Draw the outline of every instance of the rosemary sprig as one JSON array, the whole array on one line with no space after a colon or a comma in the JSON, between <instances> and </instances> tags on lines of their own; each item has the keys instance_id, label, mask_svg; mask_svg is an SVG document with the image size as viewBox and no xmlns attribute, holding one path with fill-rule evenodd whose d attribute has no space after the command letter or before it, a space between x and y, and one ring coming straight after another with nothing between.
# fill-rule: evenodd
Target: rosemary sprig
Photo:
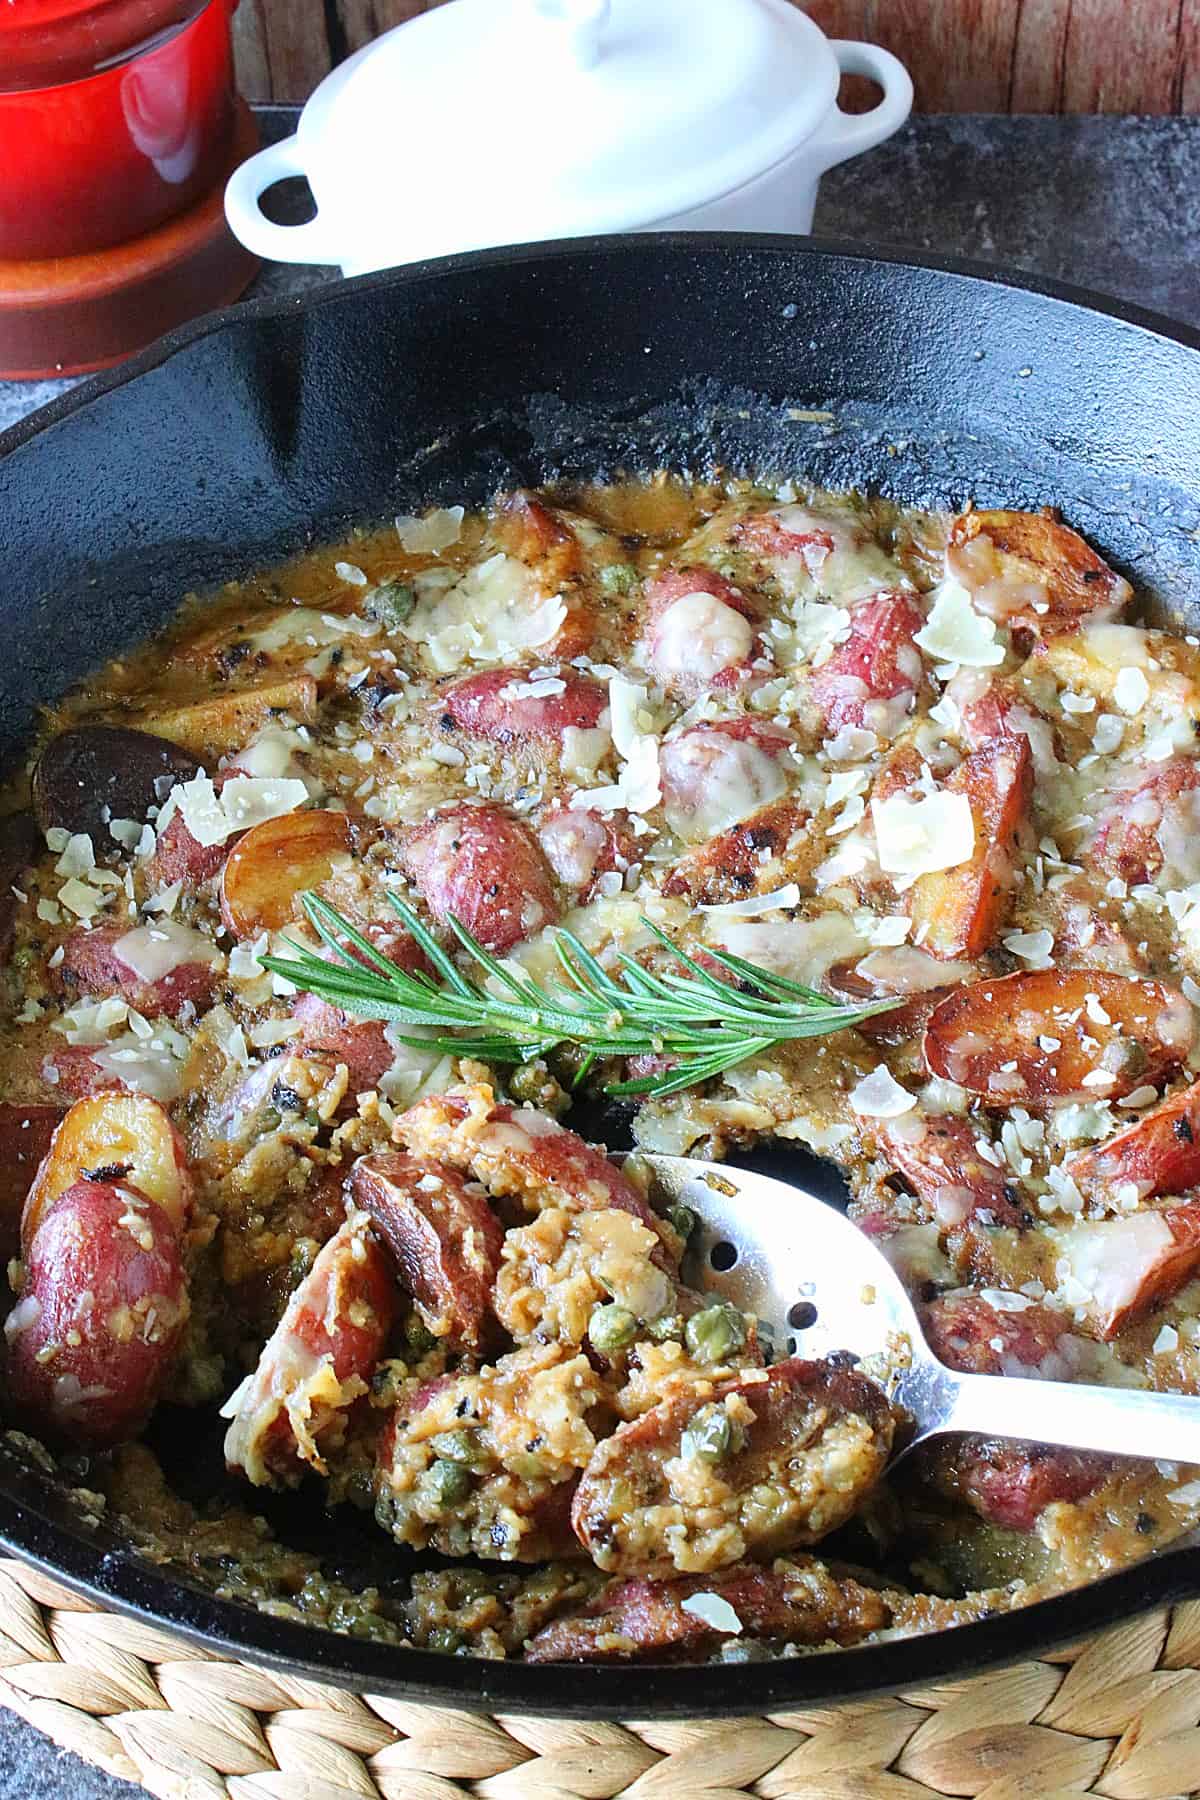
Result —
<instances>
[{"instance_id":1,"label":"rosemary sprig","mask_svg":"<svg viewBox=\"0 0 1200 1800\"><path fill-rule=\"evenodd\" d=\"M679 1066L606 1088L613 1095L666 1095L704 1081L784 1041L827 1035L897 1006L898 1000L838 1005L814 990L717 949L705 953L734 979L720 980L646 919L642 922L678 966L653 973L622 952L618 979L605 970L574 934L562 927L555 931L555 946L564 977L543 983L491 954L452 916L449 924L470 961L491 985L456 964L407 904L389 892L388 899L435 972L409 973L395 965L317 894L305 893L302 907L318 935L339 959L332 962L295 943L296 960L264 956L261 965L303 990L359 1016L422 1028L425 1036L395 1034L405 1044L498 1063L521 1063L566 1043L585 1050L576 1086L599 1058L660 1054Z\"/></svg>"}]
</instances>

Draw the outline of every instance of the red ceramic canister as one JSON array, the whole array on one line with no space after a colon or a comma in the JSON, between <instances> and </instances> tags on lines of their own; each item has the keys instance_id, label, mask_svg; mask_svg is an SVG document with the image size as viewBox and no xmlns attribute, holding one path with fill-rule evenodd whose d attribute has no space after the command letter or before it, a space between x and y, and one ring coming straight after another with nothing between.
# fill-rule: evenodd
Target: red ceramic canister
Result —
<instances>
[{"instance_id":1,"label":"red ceramic canister","mask_svg":"<svg viewBox=\"0 0 1200 1800\"><path fill-rule=\"evenodd\" d=\"M0 262L78 255L139 237L191 207L223 178L230 157L234 124L234 86L230 32L230 0L0 0Z\"/></svg>"}]
</instances>

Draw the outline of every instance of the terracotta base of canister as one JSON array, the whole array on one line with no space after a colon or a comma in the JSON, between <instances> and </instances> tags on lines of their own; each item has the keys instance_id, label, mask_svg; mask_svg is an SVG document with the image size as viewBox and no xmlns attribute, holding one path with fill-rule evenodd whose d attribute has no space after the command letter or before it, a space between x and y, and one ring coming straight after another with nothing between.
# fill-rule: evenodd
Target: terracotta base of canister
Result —
<instances>
[{"instance_id":1,"label":"terracotta base of canister","mask_svg":"<svg viewBox=\"0 0 1200 1800\"><path fill-rule=\"evenodd\" d=\"M252 279L260 264L230 233L223 214L224 178L200 204L141 238L95 253L41 261L0 261L0 378L31 379L88 373L117 363L178 324L237 299ZM240 103L229 173L259 146L257 128L248 107Z\"/></svg>"}]
</instances>

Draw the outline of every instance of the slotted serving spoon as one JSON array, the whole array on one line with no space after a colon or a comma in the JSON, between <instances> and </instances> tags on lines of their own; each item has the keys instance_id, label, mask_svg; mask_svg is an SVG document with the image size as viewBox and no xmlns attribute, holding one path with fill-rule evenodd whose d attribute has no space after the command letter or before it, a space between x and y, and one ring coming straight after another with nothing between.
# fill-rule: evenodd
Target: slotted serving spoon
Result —
<instances>
[{"instance_id":1,"label":"slotted serving spoon","mask_svg":"<svg viewBox=\"0 0 1200 1800\"><path fill-rule=\"evenodd\" d=\"M671 1200L691 1207L698 1219L682 1269L688 1285L728 1301L766 1325L776 1349L819 1359L846 1352L875 1368L889 1365L882 1381L893 1401L910 1413L916 1428L897 1454L937 1435L966 1432L1124 1455L1200 1464L1200 1398L1019 1377L954 1372L929 1349L908 1294L884 1254L840 1211L798 1186L757 1172L680 1157L648 1153L645 1157ZM907 1358L907 1366L898 1366L897 1351Z\"/></svg>"}]
</instances>

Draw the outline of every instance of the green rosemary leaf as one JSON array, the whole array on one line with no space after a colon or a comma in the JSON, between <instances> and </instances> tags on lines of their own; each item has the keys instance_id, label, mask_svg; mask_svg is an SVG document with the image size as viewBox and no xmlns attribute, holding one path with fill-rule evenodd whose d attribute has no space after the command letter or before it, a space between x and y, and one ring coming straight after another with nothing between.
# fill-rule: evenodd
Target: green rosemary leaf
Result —
<instances>
[{"instance_id":1,"label":"green rosemary leaf","mask_svg":"<svg viewBox=\"0 0 1200 1800\"><path fill-rule=\"evenodd\" d=\"M584 1052L574 1084L584 1080L598 1060L656 1053L667 1059L666 1069L609 1087L617 1095L667 1095L712 1078L781 1042L807 1039L851 1026L899 1004L896 1000L844 1005L723 951L705 953L737 979L737 986L716 976L647 919L642 922L671 962L652 971L621 953L615 975L571 932L560 928L553 939L563 978L541 982L488 951L460 920L448 920L462 954L457 963L406 903L389 893L389 901L434 971L403 971L318 895L302 896L306 916L333 958L289 941L294 958L262 957L263 967L346 1011L422 1030L420 1037L396 1031L398 1042L498 1063L518 1063L568 1044Z\"/></svg>"}]
</instances>

